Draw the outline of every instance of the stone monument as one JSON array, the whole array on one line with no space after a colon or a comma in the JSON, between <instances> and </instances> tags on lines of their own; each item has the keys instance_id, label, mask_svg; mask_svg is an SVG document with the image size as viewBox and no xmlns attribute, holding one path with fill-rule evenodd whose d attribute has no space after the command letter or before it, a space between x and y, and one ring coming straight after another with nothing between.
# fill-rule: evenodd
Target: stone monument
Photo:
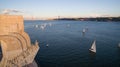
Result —
<instances>
[{"instance_id":1,"label":"stone monument","mask_svg":"<svg viewBox=\"0 0 120 67\"><path fill-rule=\"evenodd\" d=\"M22 16L12 15L0 15L0 67L20 67L25 66L33 62L36 55L39 49L38 43L36 40L35 44L31 44L30 38L28 34L24 31L24 27L23 18Z\"/></svg>"}]
</instances>

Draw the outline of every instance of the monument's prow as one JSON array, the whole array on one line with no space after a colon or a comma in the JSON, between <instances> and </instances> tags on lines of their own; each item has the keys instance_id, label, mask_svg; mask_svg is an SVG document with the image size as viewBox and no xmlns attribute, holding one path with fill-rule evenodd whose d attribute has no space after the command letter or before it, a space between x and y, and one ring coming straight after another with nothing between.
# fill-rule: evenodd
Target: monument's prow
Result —
<instances>
[{"instance_id":1,"label":"monument's prow","mask_svg":"<svg viewBox=\"0 0 120 67\"><path fill-rule=\"evenodd\" d=\"M25 66L32 63L33 62L36 55L39 49L38 43L36 40L35 44L31 44L30 38L28 34L25 32L24 31L24 27L23 18L22 16L12 15L0 15L0 67L20 67Z\"/></svg>"}]
</instances>

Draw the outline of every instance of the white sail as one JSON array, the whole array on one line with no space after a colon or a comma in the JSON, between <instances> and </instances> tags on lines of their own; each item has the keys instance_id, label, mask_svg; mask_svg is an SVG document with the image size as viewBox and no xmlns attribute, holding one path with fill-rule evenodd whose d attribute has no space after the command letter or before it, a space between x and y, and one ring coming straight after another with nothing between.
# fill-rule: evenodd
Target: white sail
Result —
<instances>
[{"instance_id":1,"label":"white sail","mask_svg":"<svg viewBox=\"0 0 120 67\"><path fill-rule=\"evenodd\" d=\"M119 42L118 47L120 47L120 43Z\"/></svg>"},{"instance_id":2,"label":"white sail","mask_svg":"<svg viewBox=\"0 0 120 67\"><path fill-rule=\"evenodd\" d=\"M90 49L90 51L97 53L96 52L96 41L94 41Z\"/></svg>"},{"instance_id":3,"label":"white sail","mask_svg":"<svg viewBox=\"0 0 120 67\"><path fill-rule=\"evenodd\" d=\"M84 28L82 32L85 33L86 31Z\"/></svg>"},{"instance_id":4,"label":"white sail","mask_svg":"<svg viewBox=\"0 0 120 67\"><path fill-rule=\"evenodd\" d=\"M48 47L50 45L48 44L45 46Z\"/></svg>"},{"instance_id":5,"label":"white sail","mask_svg":"<svg viewBox=\"0 0 120 67\"><path fill-rule=\"evenodd\" d=\"M38 25L35 25L36 28L38 28Z\"/></svg>"}]
</instances>

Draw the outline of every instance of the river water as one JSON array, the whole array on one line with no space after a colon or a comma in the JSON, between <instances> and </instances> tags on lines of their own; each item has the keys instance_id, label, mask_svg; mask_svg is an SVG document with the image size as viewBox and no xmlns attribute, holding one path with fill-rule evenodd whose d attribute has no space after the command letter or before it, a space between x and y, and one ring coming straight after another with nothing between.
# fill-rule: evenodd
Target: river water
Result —
<instances>
[{"instance_id":1,"label":"river water","mask_svg":"<svg viewBox=\"0 0 120 67\"><path fill-rule=\"evenodd\" d=\"M62 21L25 21L24 26L25 24L25 30L30 36L32 43L33 43L36 41L34 40L38 40L40 48L37 55L35 59L37 63L40 67L120 67L120 48L118 48L118 44L120 43L120 22L105 22L87 21L64 21L60 20ZM96 40L96 53L91 53L89 50L94 40ZM83 29L85 29L85 33L84 34L82 33Z\"/></svg>"}]
</instances>

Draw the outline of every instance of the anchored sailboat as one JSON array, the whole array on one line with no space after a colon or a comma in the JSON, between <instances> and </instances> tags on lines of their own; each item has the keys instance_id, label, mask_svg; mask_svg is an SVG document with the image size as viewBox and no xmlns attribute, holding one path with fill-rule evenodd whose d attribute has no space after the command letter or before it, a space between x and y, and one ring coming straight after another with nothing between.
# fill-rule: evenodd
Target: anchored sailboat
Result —
<instances>
[{"instance_id":1,"label":"anchored sailboat","mask_svg":"<svg viewBox=\"0 0 120 67\"><path fill-rule=\"evenodd\" d=\"M48 44L45 46L48 47L50 45Z\"/></svg>"},{"instance_id":2,"label":"anchored sailboat","mask_svg":"<svg viewBox=\"0 0 120 67\"><path fill-rule=\"evenodd\" d=\"M35 25L36 28L38 28L38 25Z\"/></svg>"},{"instance_id":3,"label":"anchored sailboat","mask_svg":"<svg viewBox=\"0 0 120 67\"><path fill-rule=\"evenodd\" d=\"M119 42L118 47L120 47L120 43Z\"/></svg>"},{"instance_id":4,"label":"anchored sailboat","mask_svg":"<svg viewBox=\"0 0 120 67\"><path fill-rule=\"evenodd\" d=\"M90 49L88 49L92 52L96 53L96 42L95 39Z\"/></svg>"},{"instance_id":5,"label":"anchored sailboat","mask_svg":"<svg viewBox=\"0 0 120 67\"><path fill-rule=\"evenodd\" d=\"M84 28L82 32L85 33L86 31Z\"/></svg>"}]
</instances>

